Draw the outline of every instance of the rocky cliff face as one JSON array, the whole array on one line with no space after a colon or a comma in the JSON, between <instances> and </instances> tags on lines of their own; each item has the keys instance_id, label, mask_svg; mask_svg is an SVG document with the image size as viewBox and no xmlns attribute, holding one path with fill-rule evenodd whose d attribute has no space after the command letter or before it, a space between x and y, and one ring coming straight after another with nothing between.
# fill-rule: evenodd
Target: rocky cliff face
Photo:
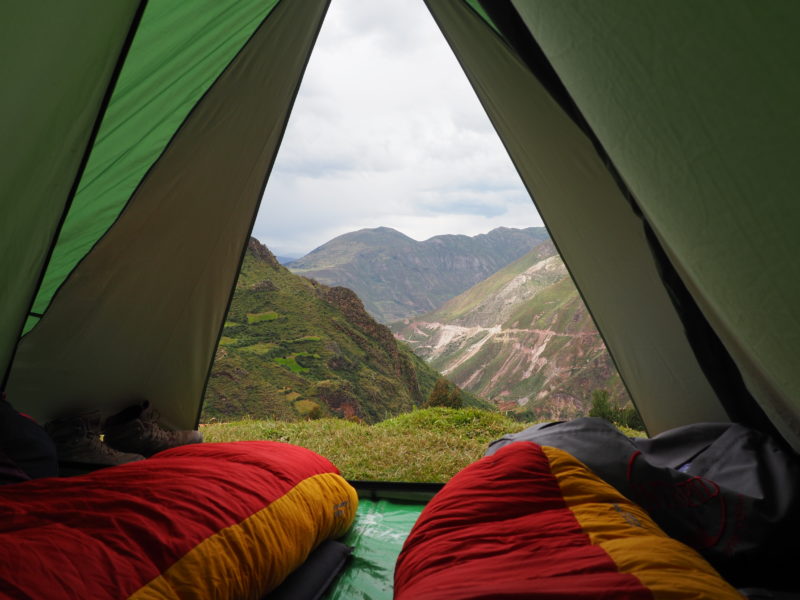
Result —
<instances>
[{"instance_id":1,"label":"rocky cliff face","mask_svg":"<svg viewBox=\"0 0 800 600\"><path fill-rule=\"evenodd\" d=\"M265 265L270 267L274 270L278 270L282 267L278 260L266 246L262 244L256 239L251 237L248 243L248 253Z\"/></svg>"},{"instance_id":2,"label":"rocky cliff face","mask_svg":"<svg viewBox=\"0 0 800 600\"><path fill-rule=\"evenodd\" d=\"M368 312L381 322L387 323L412 315L430 311L525 254L548 237L544 228L513 229L501 228L477 236L451 235L436 236L423 242L418 242L393 229L382 227L363 230L339 236L302 258L287 265L292 271L331 286L342 286L353 290L363 301Z\"/></svg>"},{"instance_id":3,"label":"rocky cliff face","mask_svg":"<svg viewBox=\"0 0 800 600\"><path fill-rule=\"evenodd\" d=\"M629 400L603 343L561 260L550 243L546 243L433 312L417 318L407 319L392 325L395 335L459 386L497 405L500 409L527 412L538 418L570 418L588 413L593 389L607 389L614 401L623 404Z\"/></svg>"}]
</instances>

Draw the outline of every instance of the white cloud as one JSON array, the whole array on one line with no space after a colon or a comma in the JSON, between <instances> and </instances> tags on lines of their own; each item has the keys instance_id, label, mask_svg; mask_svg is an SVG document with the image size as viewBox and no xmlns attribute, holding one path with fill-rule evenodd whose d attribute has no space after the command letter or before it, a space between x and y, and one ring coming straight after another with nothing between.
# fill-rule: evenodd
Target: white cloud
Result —
<instances>
[{"instance_id":1,"label":"white cloud","mask_svg":"<svg viewBox=\"0 0 800 600\"><path fill-rule=\"evenodd\" d=\"M510 161L450 49L423 4L399 0L333 0L308 68L253 233L276 253L300 255L342 233L366 227L390 226L418 240L444 233L478 234L498 226L525 227L541 223Z\"/></svg>"}]
</instances>

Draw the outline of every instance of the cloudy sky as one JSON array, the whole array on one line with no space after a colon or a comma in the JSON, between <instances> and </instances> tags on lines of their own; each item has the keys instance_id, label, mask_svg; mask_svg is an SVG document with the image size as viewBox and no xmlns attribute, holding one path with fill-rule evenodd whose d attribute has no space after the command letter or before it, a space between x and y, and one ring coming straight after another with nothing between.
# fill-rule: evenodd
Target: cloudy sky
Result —
<instances>
[{"instance_id":1,"label":"cloudy sky","mask_svg":"<svg viewBox=\"0 0 800 600\"><path fill-rule=\"evenodd\" d=\"M333 0L303 81L253 234L279 255L300 256L340 234L367 227L390 226L420 241L444 233L480 234L499 226L522 227L542 225L509 159L458 64L422 1L394 0Z\"/></svg>"}]
</instances>

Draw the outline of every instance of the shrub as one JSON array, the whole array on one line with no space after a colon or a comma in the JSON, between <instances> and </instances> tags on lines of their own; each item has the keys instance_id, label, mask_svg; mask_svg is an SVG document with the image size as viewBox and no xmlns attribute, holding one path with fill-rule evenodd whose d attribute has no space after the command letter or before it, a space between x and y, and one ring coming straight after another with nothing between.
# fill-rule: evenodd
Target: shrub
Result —
<instances>
[{"instance_id":1,"label":"shrub","mask_svg":"<svg viewBox=\"0 0 800 600\"><path fill-rule=\"evenodd\" d=\"M613 405L610 400L608 391L599 389L592 392L592 404L589 412L589 416L602 418L616 425L640 431L645 429L644 423L637 409L632 405L625 408L620 408Z\"/></svg>"},{"instance_id":2,"label":"shrub","mask_svg":"<svg viewBox=\"0 0 800 600\"><path fill-rule=\"evenodd\" d=\"M599 389L592 392L592 404L589 413L589 417L595 417L602 418L610 422L615 422L616 410L611 404L608 391Z\"/></svg>"},{"instance_id":3,"label":"shrub","mask_svg":"<svg viewBox=\"0 0 800 600\"><path fill-rule=\"evenodd\" d=\"M463 404L460 390L457 386L453 385L445 378L439 378L436 383L427 401L423 404L423 408L437 407L462 408Z\"/></svg>"},{"instance_id":4,"label":"shrub","mask_svg":"<svg viewBox=\"0 0 800 600\"><path fill-rule=\"evenodd\" d=\"M300 417L309 420L314 420L322 417L322 408L318 403L308 400L299 400L294 403L294 407Z\"/></svg>"}]
</instances>

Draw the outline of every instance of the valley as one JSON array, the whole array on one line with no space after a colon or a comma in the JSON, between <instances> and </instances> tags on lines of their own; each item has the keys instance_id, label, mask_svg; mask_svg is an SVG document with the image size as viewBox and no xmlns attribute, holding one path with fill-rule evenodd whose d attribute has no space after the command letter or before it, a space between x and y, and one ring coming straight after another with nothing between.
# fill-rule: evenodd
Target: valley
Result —
<instances>
[{"instance_id":1,"label":"valley","mask_svg":"<svg viewBox=\"0 0 800 600\"><path fill-rule=\"evenodd\" d=\"M462 389L465 405L500 410L524 419L566 419L588 414L593 390L606 390L613 405L628 406L628 396L592 320L553 245L542 229L496 230L482 236L441 236L419 243L392 229L380 228L342 235L285 268L261 242L251 239L208 383L203 421L245 417L293 420L332 416L371 423L423 406L442 375ZM385 326L372 316L360 296L345 284L355 281L368 288L373 307L389 307L382 318L405 311L409 314ZM470 255L490 241L496 248L489 260ZM492 273L468 286L468 266ZM433 241L440 249L427 257L416 245ZM302 277L297 273L324 274L326 280ZM521 255L492 270L493 265L516 253Z\"/></svg>"},{"instance_id":2,"label":"valley","mask_svg":"<svg viewBox=\"0 0 800 600\"><path fill-rule=\"evenodd\" d=\"M326 286L293 274L280 264L263 244L251 239L218 348L207 390L202 421L206 422L244 417L292 420L331 416L372 423L409 410L424 403L440 375L405 346L397 342L388 328L372 319L357 296L347 288Z\"/></svg>"},{"instance_id":3,"label":"valley","mask_svg":"<svg viewBox=\"0 0 800 600\"><path fill-rule=\"evenodd\" d=\"M593 389L603 389L609 391L612 402L621 406L630 401L602 340L552 243L545 242L520 259L428 314L406 319L391 325L397 337L408 344L419 355L458 385L495 405L500 410L521 413L535 419L567 419L587 414Z\"/></svg>"}]
</instances>

